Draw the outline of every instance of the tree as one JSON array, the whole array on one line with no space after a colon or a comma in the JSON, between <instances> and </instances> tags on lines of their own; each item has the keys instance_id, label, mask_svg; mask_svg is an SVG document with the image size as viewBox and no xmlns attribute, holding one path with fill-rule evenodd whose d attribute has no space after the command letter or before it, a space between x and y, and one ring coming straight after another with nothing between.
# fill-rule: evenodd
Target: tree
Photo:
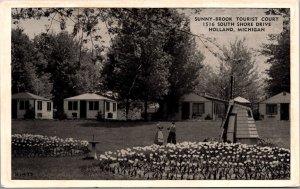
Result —
<instances>
[{"instance_id":1,"label":"tree","mask_svg":"<svg viewBox=\"0 0 300 189\"><path fill-rule=\"evenodd\" d=\"M231 82L231 75L234 79L233 90L233 98L239 96L246 98L252 102L256 102L260 98L261 92L262 84L260 80L254 64L253 54L246 45L245 40L240 40L236 39L233 43L230 43L229 47L224 47L222 50L222 56L226 58L221 62L218 72L212 74L209 83L214 88L207 87L209 93L210 93L217 97L228 100L230 99Z\"/></svg>"},{"instance_id":2,"label":"tree","mask_svg":"<svg viewBox=\"0 0 300 189\"><path fill-rule=\"evenodd\" d=\"M94 64L90 59L92 55L88 52L83 58L82 63L80 67L76 72L74 80L76 81L76 85L74 86L77 94L81 94L85 92L102 92L103 84L102 78L100 72L101 74L101 68L102 70L101 64ZM86 58L90 58L87 61Z\"/></svg>"},{"instance_id":3,"label":"tree","mask_svg":"<svg viewBox=\"0 0 300 189\"><path fill-rule=\"evenodd\" d=\"M120 78L116 78L113 74L108 74L108 85L112 88L119 86L118 93L125 98L127 102L131 99L134 100L142 100L145 102L144 107L147 107L147 101L160 101L160 106L167 104L168 114L172 114L174 110L174 106L183 95L194 90L197 83L198 72L202 66L201 63L204 57L197 49L194 37L188 32L189 28L189 24L184 16L173 9L117 9L112 11L114 16L119 21L116 28L113 28L117 35L112 46L112 50L108 56L109 62L106 69L112 73L117 70ZM147 117L147 108L145 108L145 117Z\"/></svg>"},{"instance_id":4,"label":"tree","mask_svg":"<svg viewBox=\"0 0 300 189\"><path fill-rule=\"evenodd\" d=\"M262 54L268 57L266 62L271 65L267 72L269 76L267 83L267 91L270 96L272 96L284 91L290 92L290 20L289 9L271 9L266 13L269 14L282 15L284 18L284 27L282 32L278 35L269 35L269 39L270 43L263 45Z\"/></svg>"},{"instance_id":5,"label":"tree","mask_svg":"<svg viewBox=\"0 0 300 189\"><path fill-rule=\"evenodd\" d=\"M226 85L220 84L222 83L215 85L217 86L210 84L213 82L220 82L224 81L224 83L227 82L223 80L217 81L215 81L213 80L218 79L216 71L209 65L204 65L202 69L199 72L198 79L197 77L198 83L195 90L198 94L203 93L207 93L214 94L218 93L215 91L221 91L224 87ZM220 70L224 70L220 68L219 67L220 75L222 73ZM223 66L223 64L219 65L222 66ZM224 94L221 95L224 96ZM219 87L221 88L216 88Z\"/></svg>"},{"instance_id":6,"label":"tree","mask_svg":"<svg viewBox=\"0 0 300 189\"><path fill-rule=\"evenodd\" d=\"M144 102L145 112L145 119L147 119L147 110L148 102L159 99L163 95L165 95L168 89L168 75L169 57L163 50L162 46L164 43L165 32L163 26L159 25L154 25L151 21L158 19L165 19L164 16L168 11L161 9L135 9L133 10L119 12L118 19L119 30L110 50L108 54L108 59L104 69L104 73L106 76L106 85L108 89L118 93L120 100L125 100L126 108L126 113L128 113L129 104L130 100L140 100ZM145 19L141 19L142 16Z\"/></svg>"},{"instance_id":7,"label":"tree","mask_svg":"<svg viewBox=\"0 0 300 189\"><path fill-rule=\"evenodd\" d=\"M12 30L12 86L12 93L28 91L33 93L47 98L51 98L52 85L50 81L50 75L40 72L40 67L43 65L44 61L35 48L33 43L26 34L24 34L22 30L18 28Z\"/></svg>"},{"instance_id":8,"label":"tree","mask_svg":"<svg viewBox=\"0 0 300 189\"><path fill-rule=\"evenodd\" d=\"M53 89L52 91L54 104L56 104L58 111L63 112L63 99L76 94L76 91L74 87L76 83L74 78L75 78L76 71L78 68L78 53L76 52L79 48L78 49L79 44L74 41L72 37L65 32L57 34L51 33L50 34L44 33L35 37L34 41L37 48L39 52L43 54L46 61L47 65L44 70L46 72L51 73L51 80L53 83Z\"/></svg>"},{"instance_id":9,"label":"tree","mask_svg":"<svg viewBox=\"0 0 300 189\"><path fill-rule=\"evenodd\" d=\"M174 13L173 17L175 17L174 28L168 32L166 36L167 42L164 47L164 49L171 57L171 64L169 68L170 75L168 79L170 86L168 92L160 103L160 112L166 104L166 109L167 117L172 117L178 107L178 102L182 96L190 92L194 91L198 83L199 72L203 66L202 62L204 58L203 54L198 50L194 37L188 33L184 32L188 30L190 24L185 21L187 19L182 15L177 14L179 13Z\"/></svg>"},{"instance_id":10,"label":"tree","mask_svg":"<svg viewBox=\"0 0 300 189\"><path fill-rule=\"evenodd\" d=\"M84 49L81 50L81 53L78 53L81 48L80 42L74 39L72 35L71 35L66 32L61 32L57 34L53 33L44 33L35 37L34 42L35 46L42 55L46 62L44 67L38 66L40 68L40 72L47 73L51 75L51 81L53 84L53 88L52 92L53 96L53 100L56 105L59 112L63 112L63 99L64 99L73 95L77 95L84 92L95 91L99 91L100 74L100 70L99 65L95 64L92 59L92 55ZM79 63L79 56L81 56L81 59Z\"/></svg>"}]
</instances>

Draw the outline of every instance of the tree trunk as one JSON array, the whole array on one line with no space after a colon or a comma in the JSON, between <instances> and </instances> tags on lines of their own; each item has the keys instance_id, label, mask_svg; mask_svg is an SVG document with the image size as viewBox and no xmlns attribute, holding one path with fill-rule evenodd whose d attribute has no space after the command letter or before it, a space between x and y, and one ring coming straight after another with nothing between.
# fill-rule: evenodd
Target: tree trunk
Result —
<instances>
[{"instance_id":1,"label":"tree trunk","mask_svg":"<svg viewBox=\"0 0 300 189\"><path fill-rule=\"evenodd\" d=\"M157 111L157 113L159 117L157 118L161 119L164 119L165 117L166 112L165 111L165 101L163 100L159 100L158 103L159 103L159 107Z\"/></svg>"},{"instance_id":2,"label":"tree trunk","mask_svg":"<svg viewBox=\"0 0 300 189\"><path fill-rule=\"evenodd\" d=\"M127 121L128 119L129 110L130 102L129 104L129 99L126 99L125 110L125 115L126 113L125 117Z\"/></svg>"},{"instance_id":3,"label":"tree trunk","mask_svg":"<svg viewBox=\"0 0 300 189\"><path fill-rule=\"evenodd\" d=\"M147 114L148 103L147 98L144 102L144 121L148 121L148 112Z\"/></svg>"},{"instance_id":4,"label":"tree trunk","mask_svg":"<svg viewBox=\"0 0 300 189\"><path fill-rule=\"evenodd\" d=\"M179 104L177 103L179 103L176 97L169 97L167 101L167 115L168 119L172 119L175 115L177 111L176 109L178 109Z\"/></svg>"}]
</instances>

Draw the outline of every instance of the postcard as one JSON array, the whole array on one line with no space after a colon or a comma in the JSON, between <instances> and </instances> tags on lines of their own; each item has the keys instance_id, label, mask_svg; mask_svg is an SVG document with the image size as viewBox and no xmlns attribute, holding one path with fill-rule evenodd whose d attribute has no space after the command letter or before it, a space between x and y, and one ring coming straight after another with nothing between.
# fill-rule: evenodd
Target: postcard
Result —
<instances>
[{"instance_id":1,"label":"postcard","mask_svg":"<svg viewBox=\"0 0 300 189\"><path fill-rule=\"evenodd\" d=\"M1 34L0 39L3 43L1 50L1 183L3 187L288 187L299 186L299 14L297 0L279 1L185 1L104 1L1 1Z\"/></svg>"}]
</instances>

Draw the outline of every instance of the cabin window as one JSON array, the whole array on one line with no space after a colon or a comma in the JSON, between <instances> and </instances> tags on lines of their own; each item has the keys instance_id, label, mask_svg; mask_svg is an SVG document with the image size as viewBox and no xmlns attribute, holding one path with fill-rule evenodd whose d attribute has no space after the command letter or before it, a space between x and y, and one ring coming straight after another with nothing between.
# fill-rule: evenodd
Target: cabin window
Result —
<instances>
[{"instance_id":1,"label":"cabin window","mask_svg":"<svg viewBox=\"0 0 300 189\"><path fill-rule=\"evenodd\" d=\"M42 110L42 101L37 101L37 110Z\"/></svg>"},{"instance_id":2,"label":"cabin window","mask_svg":"<svg viewBox=\"0 0 300 189\"><path fill-rule=\"evenodd\" d=\"M193 103L193 115L200 115L205 113L204 108L204 103Z\"/></svg>"},{"instance_id":3,"label":"cabin window","mask_svg":"<svg viewBox=\"0 0 300 189\"><path fill-rule=\"evenodd\" d=\"M89 104L89 110L99 110L99 102L97 101L90 101Z\"/></svg>"},{"instance_id":4,"label":"cabin window","mask_svg":"<svg viewBox=\"0 0 300 189\"><path fill-rule=\"evenodd\" d=\"M76 101L69 101L68 104L68 110L78 110L78 102Z\"/></svg>"},{"instance_id":5,"label":"cabin window","mask_svg":"<svg viewBox=\"0 0 300 189\"><path fill-rule=\"evenodd\" d=\"M222 114L222 108L220 104L214 103L213 104L214 110L214 114L219 115L217 114Z\"/></svg>"},{"instance_id":6,"label":"cabin window","mask_svg":"<svg viewBox=\"0 0 300 189\"><path fill-rule=\"evenodd\" d=\"M47 102L47 111L51 111L51 102Z\"/></svg>"},{"instance_id":7,"label":"cabin window","mask_svg":"<svg viewBox=\"0 0 300 189\"><path fill-rule=\"evenodd\" d=\"M106 102L106 111L110 111L110 102Z\"/></svg>"},{"instance_id":8,"label":"cabin window","mask_svg":"<svg viewBox=\"0 0 300 189\"><path fill-rule=\"evenodd\" d=\"M277 115L277 104L266 104L266 115Z\"/></svg>"},{"instance_id":9,"label":"cabin window","mask_svg":"<svg viewBox=\"0 0 300 189\"><path fill-rule=\"evenodd\" d=\"M22 110L28 110L29 108L29 101L27 100L20 100L20 105L19 109Z\"/></svg>"},{"instance_id":10,"label":"cabin window","mask_svg":"<svg viewBox=\"0 0 300 189\"><path fill-rule=\"evenodd\" d=\"M116 109L116 103L113 103L113 110L115 113Z\"/></svg>"}]
</instances>

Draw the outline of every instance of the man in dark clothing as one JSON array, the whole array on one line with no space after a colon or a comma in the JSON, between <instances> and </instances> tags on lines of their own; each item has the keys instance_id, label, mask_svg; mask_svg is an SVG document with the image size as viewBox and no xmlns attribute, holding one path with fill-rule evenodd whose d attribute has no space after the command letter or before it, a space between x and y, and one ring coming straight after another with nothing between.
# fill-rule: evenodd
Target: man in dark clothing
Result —
<instances>
[{"instance_id":1,"label":"man in dark clothing","mask_svg":"<svg viewBox=\"0 0 300 189\"><path fill-rule=\"evenodd\" d=\"M175 122L172 122L172 125L168 128L169 132L168 138L167 139L167 143L171 143L176 144L176 129Z\"/></svg>"}]
</instances>

